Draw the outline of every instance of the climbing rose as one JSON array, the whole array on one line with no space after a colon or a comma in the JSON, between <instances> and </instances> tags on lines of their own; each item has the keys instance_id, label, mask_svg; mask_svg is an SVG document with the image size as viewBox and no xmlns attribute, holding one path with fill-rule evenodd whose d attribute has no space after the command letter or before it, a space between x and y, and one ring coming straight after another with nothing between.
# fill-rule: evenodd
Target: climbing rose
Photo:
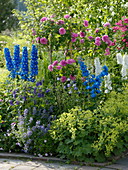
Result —
<instances>
[{"instance_id":1,"label":"climbing rose","mask_svg":"<svg viewBox=\"0 0 128 170\"><path fill-rule=\"evenodd\" d=\"M108 22L103 25L105 27L109 27L110 25L110 23Z\"/></svg>"},{"instance_id":2,"label":"climbing rose","mask_svg":"<svg viewBox=\"0 0 128 170\"><path fill-rule=\"evenodd\" d=\"M40 41L41 44L47 44L47 41L49 41L45 38L41 38Z\"/></svg>"},{"instance_id":3,"label":"climbing rose","mask_svg":"<svg viewBox=\"0 0 128 170\"><path fill-rule=\"evenodd\" d=\"M81 39L80 42L81 44L84 43L84 39Z\"/></svg>"},{"instance_id":4,"label":"climbing rose","mask_svg":"<svg viewBox=\"0 0 128 170\"><path fill-rule=\"evenodd\" d=\"M42 22L43 22L49 19L46 17L44 17L39 20Z\"/></svg>"},{"instance_id":5,"label":"climbing rose","mask_svg":"<svg viewBox=\"0 0 128 170\"><path fill-rule=\"evenodd\" d=\"M40 41L40 37L37 37L36 40L37 43L41 42Z\"/></svg>"},{"instance_id":6,"label":"climbing rose","mask_svg":"<svg viewBox=\"0 0 128 170\"><path fill-rule=\"evenodd\" d=\"M85 33L84 32L80 32L80 37L83 38L85 37Z\"/></svg>"},{"instance_id":7,"label":"climbing rose","mask_svg":"<svg viewBox=\"0 0 128 170\"><path fill-rule=\"evenodd\" d=\"M49 65L48 68L50 71L53 71L53 65Z\"/></svg>"},{"instance_id":8,"label":"climbing rose","mask_svg":"<svg viewBox=\"0 0 128 170\"><path fill-rule=\"evenodd\" d=\"M87 27L89 26L87 25L89 25L87 20L84 20L84 26Z\"/></svg>"},{"instance_id":9,"label":"climbing rose","mask_svg":"<svg viewBox=\"0 0 128 170\"><path fill-rule=\"evenodd\" d=\"M78 34L76 33L72 33L71 37L72 36L74 38L78 37Z\"/></svg>"},{"instance_id":10,"label":"climbing rose","mask_svg":"<svg viewBox=\"0 0 128 170\"><path fill-rule=\"evenodd\" d=\"M63 16L65 17L63 18L70 18L71 16L67 14Z\"/></svg>"},{"instance_id":11,"label":"climbing rose","mask_svg":"<svg viewBox=\"0 0 128 170\"><path fill-rule=\"evenodd\" d=\"M66 66L67 64L68 63L64 60L61 60L60 63L61 66Z\"/></svg>"},{"instance_id":12,"label":"climbing rose","mask_svg":"<svg viewBox=\"0 0 128 170\"><path fill-rule=\"evenodd\" d=\"M58 64L58 63L57 59L56 61L54 61L52 65L54 66Z\"/></svg>"},{"instance_id":13,"label":"climbing rose","mask_svg":"<svg viewBox=\"0 0 128 170\"><path fill-rule=\"evenodd\" d=\"M66 31L64 28L60 28L59 31L60 34L63 35L67 32Z\"/></svg>"},{"instance_id":14,"label":"climbing rose","mask_svg":"<svg viewBox=\"0 0 128 170\"><path fill-rule=\"evenodd\" d=\"M67 80L66 76L62 76L61 78L61 82L65 82Z\"/></svg>"}]
</instances>

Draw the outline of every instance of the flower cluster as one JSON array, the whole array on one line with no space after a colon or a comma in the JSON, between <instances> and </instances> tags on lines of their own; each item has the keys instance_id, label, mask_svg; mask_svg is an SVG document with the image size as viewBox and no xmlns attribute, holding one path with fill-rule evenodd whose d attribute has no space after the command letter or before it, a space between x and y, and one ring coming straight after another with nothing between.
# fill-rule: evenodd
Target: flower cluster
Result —
<instances>
[{"instance_id":1,"label":"flower cluster","mask_svg":"<svg viewBox=\"0 0 128 170\"><path fill-rule=\"evenodd\" d=\"M23 47L22 55L21 66L21 70L19 74L20 74L21 78L21 79L28 80L28 70L29 72L28 63L28 54L27 47Z\"/></svg>"},{"instance_id":2,"label":"flower cluster","mask_svg":"<svg viewBox=\"0 0 128 170\"><path fill-rule=\"evenodd\" d=\"M8 70L9 71L10 71L9 77L14 78L15 78L15 74L13 62L11 57L10 52L8 48L4 48L4 54L6 61L6 66Z\"/></svg>"},{"instance_id":3,"label":"flower cluster","mask_svg":"<svg viewBox=\"0 0 128 170\"><path fill-rule=\"evenodd\" d=\"M38 64L37 47L36 49L35 45L32 45L31 59L30 68L30 72L29 74L29 69L28 54L27 47L23 47L22 53L22 57L20 59L20 50L19 45L15 45L17 46L14 46L14 59L11 58L13 57L11 57L9 49L7 48L4 49L4 54L6 61L6 66L9 71L10 71L10 75L8 75L12 78L16 78L16 75L20 75L20 78L26 80L31 81L35 81L35 76L38 75Z\"/></svg>"},{"instance_id":4,"label":"flower cluster","mask_svg":"<svg viewBox=\"0 0 128 170\"><path fill-rule=\"evenodd\" d=\"M34 76L38 75L38 63L37 59L38 61L37 49L35 45L32 45L31 57L30 70L31 73L30 76L31 81L32 79L35 80L31 77L36 77Z\"/></svg>"},{"instance_id":5,"label":"flower cluster","mask_svg":"<svg viewBox=\"0 0 128 170\"><path fill-rule=\"evenodd\" d=\"M128 41L128 18L124 17L123 16L122 20L121 20L114 24L117 25L113 27L113 32L118 33L117 36L117 41L118 39L118 38L122 37L122 38L121 42L119 38L119 42L117 42L117 45L119 43L118 48L117 46L118 50L122 50L120 49L125 50L126 50L127 53ZM120 37L119 35L120 33Z\"/></svg>"},{"instance_id":6,"label":"flower cluster","mask_svg":"<svg viewBox=\"0 0 128 170\"><path fill-rule=\"evenodd\" d=\"M21 60L20 55L20 50L19 45L15 45L14 48L14 60L13 64L14 66L15 72L19 71L20 67Z\"/></svg>"},{"instance_id":7,"label":"flower cluster","mask_svg":"<svg viewBox=\"0 0 128 170\"><path fill-rule=\"evenodd\" d=\"M77 62L73 59L69 59L65 60L61 60L59 63L57 60L52 63L52 64L48 66L48 69L51 71L64 69L63 68L68 65L72 65L72 64ZM61 76L60 81L64 83L67 79L69 77L63 76ZM75 76L71 75L70 74L70 79L73 80L75 80Z\"/></svg>"},{"instance_id":8,"label":"flower cluster","mask_svg":"<svg viewBox=\"0 0 128 170\"><path fill-rule=\"evenodd\" d=\"M85 32L81 31L79 33L75 33L71 31L71 27L70 29L67 27L69 19L73 19L72 20L69 21L73 21L74 18L73 18L69 15L67 14L65 15L64 16L64 20L58 20L56 21L50 18L44 17L40 19L40 22L43 23L42 27L47 28L44 26L48 25L52 28L47 30L51 30L53 31L48 33L49 34L46 34L43 32L44 37L43 38L39 37L36 38L36 42L42 44L48 44L48 39L49 35L51 35L51 32L52 34L53 36L54 32L61 35L61 36L66 34L66 37L68 33L71 41L72 42L76 42L77 39L75 39L79 36L80 38L84 38L86 34ZM88 21L86 20L83 21L83 26L86 27L90 26L89 25ZM81 44L84 43L84 39L80 39L80 42ZM33 35L33 31L32 29L32 33ZM49 31L45 31L46 33ZM56 37L55 35L54 38ZM59 37L58 35L57 37ZM34 35L35 37L35 34Z\"/></svg>"},{"instance_id":9,"label":"flower cluster","mask_svg":"<svg viewBox=\"0 0 128 170\"><path fill-rule=\"evenodd\" d=\"M122 77L127 79L128 71L127 73L128 67L128 56L126 53L123 57L121 54L122 53L117 53L116 55L117 59L117 63L122 65L121 73Z\"/></svg>"},{"instance_id":10,"label":"flower cluster","mask_svg":"<svg viewBox=\"0 0 128 170\"><path fill-rule=\"evenodd\" d=\"M84 79L83 85L84 85L86 90L89 90L89 94L90 93L92 98L95 98L99 92L100 94L101 92L100 88L101 86L101 82L102 84L103 78L104 76L108 75L108 70L107 66L104 66L102 67L103 69L99 75L95 76L96 75L91 75L88 70L86 65L85 65L83 61L79 60L80 68L81 72L82 70L82 76L84 77L83 81Z\"/></svg>"}]
</instances>

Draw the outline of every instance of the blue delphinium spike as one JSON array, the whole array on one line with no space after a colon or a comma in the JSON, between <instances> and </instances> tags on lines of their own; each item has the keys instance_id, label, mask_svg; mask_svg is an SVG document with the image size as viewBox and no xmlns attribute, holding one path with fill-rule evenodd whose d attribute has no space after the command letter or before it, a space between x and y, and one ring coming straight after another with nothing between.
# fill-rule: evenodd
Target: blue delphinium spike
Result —
<instances>
[{"instance_id":1,"label":"blue delphinium spike","mask_svg":"<svg viewBox=\"0 0 128 170\"><path fill-rule=\"evenodd\" d=\"M15 45L14 48L14 59L13 63L15 71L16 72L18 72L20 68L21 59L20 58L20 50L19 45Z\"/></svg>"},{"instance_id":2,"label":"blue delphinium spike","mask_svg":"<svg viewBox=\"0 0 128 170\"><path fill-rule=\"evenodd\" d=\"M37 59L38 61L37 49L35 45L32 45L31 57L30 68L30 82L32 78L32 80L35 79L35 76L38 75L38 63Z\"/></svg>"},{"instance_id":3,"label":"blue delphinium spike","mask_svg":"<svg viewBox=\"0 0 128 170\"><path fill-rule=\"evenodd\" d=\"M94 98L98 95L97 94L101 93L100 88L101 84L103 80L104 76L108 75L108 67L106 66L101 67L103 68L103 70L98 76L92 75L91 76L88 70L87 71L87 66L85 65L83 61L79 60L78 62L80 65L80 69L82 73L82 76L85 77L86 77L86 79L83 83L84 86L86 86L85 89L90 91L91 97Z\"/></svg>"},{"instance_id":4,"label":"blue delphinium spike","mask_svg":"<svg viewBox=\"0 0 128 170\"><path fill-rule=\"evenodd\" d=\"M21 75L21 79L28 80L28 70L29 72L28 65L28 54L27 47L23 47L22 54L21 66L21 70L20 75Z\"/></svg>"},{"instance_id":5,"label":"blue delphinium spike","mask_svg":"<svg viewBox=\"0 0 128 170\"><path fill-rule=\"evenodd\" d=\"M14 78L15 78L15 73L12 59L10 53L9 49L8 48L4 48L4 54L6 61L6 66L8 70L9 71L10 71L9 77Z\"/></svg>"},{"instance_id":6,"label":"blue delphinium spike","mask_svg":"<svg viewBox=\"0 0 128 170\"><path fill-rule=\"evenodd\" d=\"M12 60L9 49L8 48L4 48L4 54L6 61L6 66L8 70L8 71L12 71L13 69L13 64Z\"/></svg>"}]
</instances>

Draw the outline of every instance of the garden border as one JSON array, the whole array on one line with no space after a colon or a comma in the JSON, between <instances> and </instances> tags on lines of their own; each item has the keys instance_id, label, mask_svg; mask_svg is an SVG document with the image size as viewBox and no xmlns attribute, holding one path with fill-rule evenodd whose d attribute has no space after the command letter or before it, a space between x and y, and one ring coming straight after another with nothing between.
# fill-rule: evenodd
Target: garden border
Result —
<instances>
[{"instance_id":1,"label":"garden border","mask_svg":"<svg viewBox=\"0 0 128 170\"><path fill-rule=\"evenodd\" d=\"M0 152L0 158L6 158L15 159L13 158L18 159L24 159L28 160L27 159L35 161L40 161L53 162L57 162L70 164L79 165L89 166L96 167L104 167L112 164L114 162L112 161L104 163L91 163L83 162L71 161L58 158L54 157L39 157L32 155L30 155L22 153L10 153Z\"/></svg>"}]
</instances>

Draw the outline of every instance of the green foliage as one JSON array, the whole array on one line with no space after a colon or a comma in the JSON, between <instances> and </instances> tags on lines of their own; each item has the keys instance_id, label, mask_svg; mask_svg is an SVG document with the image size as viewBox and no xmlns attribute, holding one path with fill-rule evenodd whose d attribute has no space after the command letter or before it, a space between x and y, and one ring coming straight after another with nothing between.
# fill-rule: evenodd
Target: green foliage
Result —
<instances>
[{"instance_id":1,"label":"green foliage","mask_svg":"<svg viewBox=\"0 0 128 170\"><path fill-rule=\"evenodd\" d=\"M103 162L107 159L112 159L110 158L114 156L120 154L128 148L127 142L128 128L127 118L128 114L127 113L128 107L127 102L128 104L128 93L127 89L121 94L117 94L113 91L108 98L105 103L96 110L92 111L88 110L83 110L79 107L69 110L69 112L61 114L57 120L53 121L50 132L52 137L56 142L58 146L57 150L60 156L76 161L90 161L88 162L94 161Z\"/></svg>"},{"instance_id":2,"label":"green foliage","mask_svg":"<svg viewBox=\"0 0 128 170\"><path fill-rule=\"evenodd\" d=\"M0 9L1 13L0 18L0 32L7 29L11 29L17 26L17 21L16 16L15 18L12 12L12 11L16 6L16 1L14 0L8 0L4 1L6 0L1 0L0 3Z\"/></svg>"}]
</instances>

